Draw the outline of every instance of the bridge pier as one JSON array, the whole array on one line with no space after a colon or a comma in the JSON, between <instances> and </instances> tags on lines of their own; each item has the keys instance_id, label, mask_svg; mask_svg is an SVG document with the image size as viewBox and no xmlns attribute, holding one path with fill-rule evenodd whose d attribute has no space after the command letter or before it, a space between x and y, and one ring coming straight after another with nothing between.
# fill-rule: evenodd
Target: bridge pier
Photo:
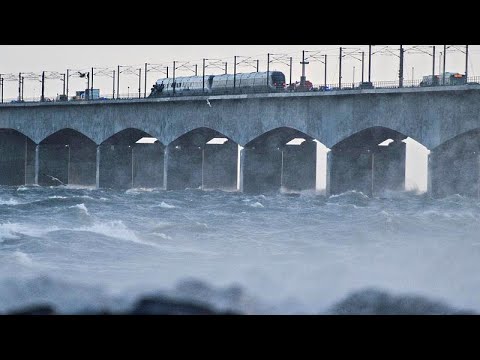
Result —
<instances>
[{"instance_id":1,"label":"bridge pier","mask_svg":"<svg viewBox=\"0 0 480 360\"><path fill-rule=\"evenodd\" d=\"M35 147L35 174L34 183L35 185L39 185L39 154L40 146L37 144Z\"/></svg>"},{"instance_id":2,"label":"bridge pier","mask_svg":"<svg viewBox=\"0 0 480 360\"><path fill-rule=\"evenodd\" d=\"M386 146L366 146L362 148L341 148L337 149L333 148L327 155L327 193L330 195L338 194L352 190L359 191L370 196L388 190L395 190L399 191L405 189L405 174L406 144L399 139Z\"/></svg>"},{"instance_id":3,"label":"bridge pier","mask_svg":"<svg viewBox=\"0 0 480 360\"><path fill-rule=\"evenodd\" d=\"M33 141L18 132L11 130L0 131L0 185L7 185L11 186L33 184L34 182L35 146Z\"/></svg>"},{"instance_id":4,"label":"bridge pier","mask_svg":"<svg viewBox=\"0 0 480 360\"><path fill-rule=\"evenodd\" d=\"M429 193L434 197L443 197L456 194L472 197L480 197L480 145L473 135L472 137L450 142L431 151L429 157Z\"/></svg>"},{"instance_id":5,"label":"bridge pier","mask_svg":"<svg viewBox=\"0 0 480 360\"><path fill-rule=\"evenodd\" d=\"M100 188L100 164L101 154L101 150L99 145L97 145L96 148L96 187L97 189Z\"/></svg>"}]
</instances>

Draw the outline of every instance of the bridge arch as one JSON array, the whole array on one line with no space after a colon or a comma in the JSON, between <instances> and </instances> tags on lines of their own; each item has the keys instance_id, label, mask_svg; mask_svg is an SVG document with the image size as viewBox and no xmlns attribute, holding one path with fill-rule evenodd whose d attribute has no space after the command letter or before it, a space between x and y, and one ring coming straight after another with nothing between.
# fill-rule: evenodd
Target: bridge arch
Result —
<instances>
[{"instance_id":1,"label":"bridge arch","mask_svg":"<svg viewBox=\"0 0 480 360\"><path fill-rule=\"evenodd\" d=\"M329 191L332 195L351 190L357 190L369 195L374 195L387 190L404 190L409 189L426 190L427 178L427 162L428 150L421 144L401 132L390 128L379 126L373 126L359 131L341 140L332 146L329 155ZM416 169L418 174L412 178L412 168ZM415 160L412 161L412 153L416 153ZM407 168L407 146L409 159Z\"/></svg>"},{"instance_id":2,"label":"bridge arch","mask_svg":"<svg viewBox=\"0 0 480 360\"><path fill-rule=\"evenodd\" d=\"M31 138L27 136L23 133L15 129L7 128L2 128L0 131L0 185L14 186L32 184L35 182L35 149L36 145Z\"/></svg>"},{"instance_id":3,"label":"bridge arch","mask_svg":"<svg viewBox=\"0 0 480 360\"><path fill-rule=\"evenodd\" d=\"M109 188L162 188L164 185L164 158L165 146L156 138L150 134L142 130L135 128L127 128L115 133L101 143L98 147L98 172L97 186Z\"/></svg>"},{"instance_id":4,"label":"bridge arch","mask_svg":"<svg viewBox=\"0 0 480 360\"><path fill-rule=\"evenodd\" d=\"M291 127L276 127L256 137L248 142L242 151L242 167L243 191L253 193L277 191L282 190L291 191L316 190L318 181L321 173L325 179L325 171L321 172L319 168L319 162L321 154L320 147L326 148L319 141L299 130ZM322 152L324 158L326 152Z\"/></svg>"},{"instance_id":5,"label":"bridge arch","mask_svg":"<svg viewBox=\"0 0 480 360\"><path fill-rule=\"evenodd\" d=\"M322 139L317 138L304 129L300 127L291 125L285 125L281 126L273 124L275 125L260 129L256 129L251 132L247 138L247 140L243 146L247 146L256 140L261 138L263 136L269 136L275 133L284 133L284 136L288 136L289 134L293 134L298 135L301 137L311 138L317 140L323 144Z\"/></svg>"},{"instance_id":6,"label":"bridge arch","mask_svg":"<svg viewBox=\"0 0 480 360\"><path fill-rule=\"evenodd\" d=\"M229 137L213 129L206 127L198 127L187 132L175 139L168 145L167 182L166 188L170 190L190 188L199 189L217 189L233 191L238 189L238 173L239 145Z\"/></svg>"},{"instance_id":7,"label":"bridge arch","mask_svg":"<svg viewBox=\"0 0 480 360\"><path fill-rule=\"evenodd\" d=\"M91 186L95 186L96 170L96 145L93 140L77 130L70 128L63 128L51 134L43 139L38 146L38 184L44 186L74 185Z\"/></svg>"}]
</instances>

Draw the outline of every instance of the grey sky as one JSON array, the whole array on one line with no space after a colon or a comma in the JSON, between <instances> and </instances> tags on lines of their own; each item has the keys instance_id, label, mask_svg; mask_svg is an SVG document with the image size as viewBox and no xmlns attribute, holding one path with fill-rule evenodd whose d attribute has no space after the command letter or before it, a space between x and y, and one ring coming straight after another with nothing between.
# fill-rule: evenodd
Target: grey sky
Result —
<instances>
[{"instance_id":1,"label":"grey sky","mask_svg":"<svg viewBox=\"0 0 480 360\"><path fill-rule=\"evenodd\" d=\"M229 73L233 72L233 56L245 56L260 60L260 70L266 70L267 53L286 54L293 57L293 80L298 80L301 74L301 60L302 50L312 51L325 50L328 55L328 83L338 83L338 48L342 46L348 49L356 48L367 53L368 45L190 45L36 45L0 45L0 73L10 73L14 74L31 72L40 74L42 70L64 72L67 68L77 70L87 70L92 67L116 69L118 65L132 65L143 70L145 62L172 66L172 61L187 61L198 64L200 75L202 58L219 59L228 62ZM384 54L374 54L372 62L372 81L396 80L398 76L398 56ZM405 79L410 80L413 76L417 79L431 73L432 57L427 54L407 54L405 58ZM350 57L345 57L343 61L342 82L347 83L352 82L355 66L355 82L361 79L361 62ZM464 73L465 63L465 55L459 51L448 53L446 70ZM318 84L323 83L324 67L319 61L312 61L307 67L307 78ZM470 49L469 76L480 75L480 46L472 45ZM138 91L138 76L121 73L121 93L133 93ZM100 88L103 95L112 94L112 78L97 75L95 79L95 88ZM39 81L25 80L24 97L39 96L41 87ZM48 80L46 86L46 96L53 97L62 92L62 82L57 80ZM5 83L5 98L15 98L18 94L18 83L10 81ZM86 80L72 77L70 81L70 95L86 87ZM156 78L164 77L160 73L148 72L147 90L151 87ZM288 76L289 71L286 65L272 64L270 69L283 71ZM443 51L443 45L437 45L436 71L438 72L440 51ZM255 71L251 66L239 66L238 72ZM193 74L187 70L179 71L176 76ZM398 53L398 45L389 45L393 52ZM384 45L373 46L373 52L380 50ZM365 76L369 67L366 61ZM142 93L144 87L142 74ZM222 72L217 68L216 73Z\"/></svg>"}]
</instances>

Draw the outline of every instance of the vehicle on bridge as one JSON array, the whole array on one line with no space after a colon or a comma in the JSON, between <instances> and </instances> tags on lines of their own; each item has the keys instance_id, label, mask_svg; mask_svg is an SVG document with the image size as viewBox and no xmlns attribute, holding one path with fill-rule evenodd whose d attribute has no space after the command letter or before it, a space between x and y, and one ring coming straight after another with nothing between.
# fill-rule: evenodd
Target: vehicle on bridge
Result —
<instances>
[{"instance_id":1,"label":"vehicle on bridge","mask_svg":"<svg viewBox=\"0 0 480 360\"><path fill-rule=\"evenodd\" d=\"M179 94L190 95L206 93L215 94L225 94L232 93L234 90L240 92L285 91L285 76L282 72L276 71L270 72L260 72L232 74L216 75L196 76L158 79L152 88L149 97L158 97L164 95Z\"/></svg>"},{"instance_id":2,"label":"vehicle on bridge","mask_svg":"<svg viewBox=\"0 0 480 360\"><path fill-rule=\"evenodd\" d=\"M422 87L434 86L445 85L465 85L467 80L464 74L448 72L445 72L445 82L443 85L443 74L437 75L432 75L424 76L420 85Z\"/></svg>"}]
</instances>

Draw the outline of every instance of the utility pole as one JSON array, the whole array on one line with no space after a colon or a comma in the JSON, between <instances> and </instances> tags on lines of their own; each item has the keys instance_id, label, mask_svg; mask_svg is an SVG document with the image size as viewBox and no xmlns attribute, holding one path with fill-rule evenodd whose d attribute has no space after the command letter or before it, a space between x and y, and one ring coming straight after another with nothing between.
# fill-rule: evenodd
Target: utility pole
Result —
<instances>
[{"instance_id":1,"label":"utility pole","mask_svg":"<svg viewBox=\"0 0 480 360\"><path fill-rule=\"evenodd\" d=\"M446 61L446 45L444 45L443 62L443 74L442 79L443 77L442 84L443 85L445 85L445 77Z\"/></svg>"},{"instance_id":2,"label":"utility pole","mask_svg":"<svg viewBox=\"0 0 480 360\"><path fill-rule=\"evenodd\" d=\"M293 61L293 57L290 57L290 66L289 79L289 83L291 87L292 84L292 69Z\"/></svg>"},{"instance_id":3,"label":"utility pole","mask_svg":"<svg viewBox=\"0 0 480 360\"><path fill-rule=\"evenodd\" d=\"M361 79L362 79L361 81L363 84L364 80L364 56L365 54L363 50L362 52L362 72Z\"/></svg>"},{"instance_id":4,"label":"utility pole","mask_svg":"<svg viewBox=\"0 0 480 360\"><path fill-rule=\"evenodd\" d=\"M369 45L369 60L368 77L368 82L371 83L371 66L372 50L371 52L372 48L372 45Z\"/></svg>"},{"instance_id":5,"label":"utility pole","mask_svg":"<svg viewBox=\"0 0 480 360\"><path fill-rule=\"evenodd\" d=\"M237 56L234 56L234 80L233 78L234 82L233 84L234 86L234 91L235 93L236 85L236 67L237 63L236 60Z\"/></svg>"},{"instance_id":6,"label":"utility pole","mask_svg":"<svg viewBox=\"0 0 480 360\"><path fill-rule=\"evenodd\" d=\"M23 102L24 98L24 78L22 75L21 82L21 99Z\"/></svg>"},{"instance_id":7,"label":"utility pole","mask_svg":"<svg viewBox=\"0 0 480 360\"><path fill-rule=\"evenodd\" d=\"M175 75L176 65L176 61L173 61L173 80L172 84L173 88L173 94L175 94L176 87L175 80Z\"/></svg>"},{"instance_id":8,"label":"utility pole","mask_svg":"<svg viewBox=\"0 0 480 360\"><path fill-rule=\"evenodd\" d=\"M225 62L225 76L227 74L228 70L228 64L229 63Z\"/></svg>"},{"instance_id":9,"label":"utility pole","mask_svg":"<svg viewBox=\"0 0 480 360\"><path fill-rule=\"evenodd\" d=\"M44 96L45 84L45 73L43 70L42 74L42 78L41 83L42 81L41 96L41 100L39 101L44 102L45 100Z\"/></svg>"},{"instance_id":10,"label":"utility pole","mask_svg":"<svg viewBox=\"0 0 480 360\"><path fill-rule=\"evenodd\" d=\"M115 99L115 70L113 70L113 74L112 76L113 82L112 95L112 99Z\"/></svg>"},{"instance_id":11,"label":"utility pole","mask_svg":"<svg viewBox=\"0 0 480 360\"><path fill-rule=\"evenodd\" d=\"M324 73L324 86L326 91L327 83L327 56L325 53L324 58L325 59L324 62L325 66Z\"/></svg>"},{"instance_id":12,"label":"utility pole","mask_svg":"<svg viewBox=\"0 0 480 360\"><path fill-rule=\"evenodd\" d=\"M69 69L67 69L66 82L66 95L68 101L69 89Z\"/></svg>"},{"instance_id":13,"label":"utility pole","mask_svg":"<svg viewBox=\"0 0 480 360\"><path fill-rule=\"evenodd\" d=\"M94 69L92 66L91 71L91 90L89 98L92 100L94 99L93 93L94 83Z\"/></svg>"},{"instance_id":14,"label":"utility pole","mask_svg":"<svg viewBox=\"0 0 480 360\"><path fill-rule=\"evenodd\" d=\"M256 62L256 71L258 74L259 70L259 59L257 59Z\"/></svg>"},{"instance_id":15,"label":"utility pole","mask_svg":"<svg viewBox=\"0 0 480 360\"><path fill-rule=\"evenodd\" d=\"M148 65L149 64L145 63L145 71L144 88L144 98L146 98L147 88L147 77L148 69Z\"/></svg>"},{"instance_id":16,"label":"utility pole","mask_svg":"<svg viewBox=\"0 0 480 360\"><path fill-rule=\"evenodd\" d=\"M341 86L342 76L342 47L340 47L339 58L339 89L341 89L342 85Z\"/></svg>"},{"instance_id":17,"label":"utility pole","mask_svg":"<svg viewBox=\"0 0 480 360\"><path fill-rule=\"evenodd\" d=\"M306 72L305 65L310 63L305 61L305 51L302 51L302 60L301 65L302 63L302 75L300 81L300 86L301 88L305 87L306 81Z\"/></svg>"},{"instance_id":18,"label":"utility pole","mask_svg":"<svg viewBox=\"0 0 480 360\"><path fill-rule=\"evenodd\" d=\"M87 89L85 90L89 90L90 88L90 73L87 73ZM89 100L91 95L90 93L87 100Z\"/></svg>"},{"instance_id":19,"label":"utility pole","mask_svg":"<svg viewBox=\"0 0 480 360\"><path fill-rule=\"evenodd\" d=\"M399 78L399 88L401 88L403 87L404 75L404 52L403 45L400 45L400 59Z\"/></svg>"},{"instance_id":20,"label":"utility pole","mask_svg":"<svg viewBox=\"0 0 480 360\"><path fill-rule=\"evenodd\" d=\"M167 65L166 70L166 77L168 80L169 76L169 68Z\"/></svg>"},{"instance_id":21,"label":"utility pole","mask_svg":"<svg viewBox=\"0 0 480 360\"><path fill-rule=\"evenodd\" d=\"M270 64L270 53L267 53L267 87L269 82Z\"/></svg>"},{"instance_id":22,"label":"utility pole","mask_svg":"<svg viewBox=\"0 0 480 360\"><path fill-rule=\"evenodd\" d=\"M433 60L432 71L432 85L434 84L435 74L435 59L436 55L435 46L433 46L432 56Z\"/></svg>"},{"instance_id":23,"label":"utility pole","mask_svg":"<svg viewBox=\"0 0 480 360\"><path fill-rule=\"evenodd\" d=\"M198 66L199 65L195 64L195 76L198 76L197 69L198 71Z\"/></svg>"},{"instance_id":24,"label":"utility pole","mask_svg":"<svg viewBox=\"0 0 480 360\"><path fill-rule=\"evenodd\" d=\"M202 90L204 93L205 89L205 63L206 59L203 59L203 73L202 78L203 76L202 83Z\"/></svg>"},{"instance_id":25,"label":"utility pole","mask_svg":"<svg viewBox=\"0 0 480 360\"><path fill-rule=\"evenodd\" d=\"M64 72L63 77L63 96L65 96L66 84L66 75Z\"/></svg>"},{"instance_id":26,"label":"utility pole","mask_svg":"<svg viewBox=\"0 0 480 360\"><path fill-rule=\"evenodd\" d=\"M119 99L120 92L119 88L120 82L120 66L118 66L117 69L117 99Z\"/></svg>"},{"instance_id":27,"label":"utility pole","mask_svg":"<svg viewBox=\"0 0 480 360\"><path fill-rule=\"evenodd\" d=\"M139 70L139 82L138 86L139 84L138 91L138 97L140 100L141 96L141 73L142 69L140 67Z\"/></svg>"},{"instance_id":28,"label":"utility pole","mask_svg":"<svg viewBox=\"0 0 480 360\"><path fill-rule=\"evenodd\" d=\"M465 82L468 83L468 47L470 46L466 45L466 50L465 55L466 53L465 66Z\"/></svg>"},{"instance_id":29,"label":"utility pole","mask_svg":"<svg viewBox=\"0 0 480 360\"><path fill-rule=\"evenodd\" d=\"M1 76L0 74L0 79L1 95L1 103L3 103L4 102L3 97L3 93L4 87L3 89L4 83L4 81L2 77Z\"/></svg>"},{"instance_id":30,"label":"utility pole","mask_svg":"<svg viewBox=\"0 0 480 360\"><path fill-rule=\"evenodd\" d=\"M439 63L439 77L441 74L441 65L443 57L443 52L440 52Z\"/></svg>"},{"instance_id":31,"label":"utility pole","mask_svg":"<svg viewBox=\"0 0 480 360\"><path fill-rule=\"evenodd\" d=\"M22 100L21 95L22 78L21 73L20 72L19 74L19 78L18 81L19 79L18 95L18 101L21 101Z\"/></svg>"}]
</instances>

